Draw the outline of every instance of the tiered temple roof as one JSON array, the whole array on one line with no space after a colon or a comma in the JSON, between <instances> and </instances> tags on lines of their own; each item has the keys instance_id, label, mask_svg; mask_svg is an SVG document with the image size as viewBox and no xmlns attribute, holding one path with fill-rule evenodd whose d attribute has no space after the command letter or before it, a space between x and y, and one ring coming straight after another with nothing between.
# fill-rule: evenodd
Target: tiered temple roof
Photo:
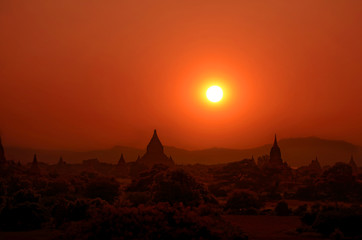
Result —
<instances>
[{"instance_id":1,"label":"tiered temple roof","mask_svg":"<svg viewBox=\"0 0 362 240\"><path fill-rule=\"evenodd\" d=\"M165 155L163 146L157 134L158 133L155 129L152 137L147 147L147 151L141 158L137 159L137 163L146 165L147 166L151 167L155 164L159 164L172 165L174 164L172 158Z\"/></svg>"}]
</instances>

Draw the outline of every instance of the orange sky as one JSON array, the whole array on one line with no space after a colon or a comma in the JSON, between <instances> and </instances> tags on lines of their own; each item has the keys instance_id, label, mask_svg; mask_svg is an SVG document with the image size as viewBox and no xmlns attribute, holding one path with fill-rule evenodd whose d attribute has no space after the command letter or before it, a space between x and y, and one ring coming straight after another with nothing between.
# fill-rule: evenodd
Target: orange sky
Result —
<instances>
[{"instance_id":1,"label":"orange sky","mask_svg":"<svg viewBox=\"0 0 362 240\"><path fill-rule=\"evenodd\" d=\"M229 1L209 0L201 1L181 0L114 1L67 0L57 1L41 0L25 1L1 0L0 8L0 129L5 145L47 148L80 149L104 148L116 145L126 145L144 148L156 127L163 144L192 149L215 147L245 148L272 142L275 131L281 138L307 136L346 140L362 146L362 1L307 0L301 1ZM211 104L205 100L206 87L215 83L225 88L225 98L220 104Z\"/></svg>"}]
</instances>

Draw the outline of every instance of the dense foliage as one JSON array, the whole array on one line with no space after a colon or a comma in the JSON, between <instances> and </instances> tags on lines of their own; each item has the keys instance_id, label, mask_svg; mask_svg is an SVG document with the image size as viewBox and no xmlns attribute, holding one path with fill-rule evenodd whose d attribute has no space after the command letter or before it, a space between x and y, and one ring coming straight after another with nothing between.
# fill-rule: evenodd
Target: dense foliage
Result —
<instances>
[{"instance_id":1,"label":"dense foliage","mask_svg":"<svg viewBox=\"0 0 362 240\"><path fill-rule=\"evenodd\" d=\"M123 179L91 169L78 167L81 171L67 172L66 166L54 167L40 174L35 174L20 166L10 165L0 170L0 231L25 231L45 228L56 229L61 233L58 239L245 239L245 235L230 223L224 220L228 214L251 215L300 216L304 226L300 228L301 232L311 231L337 238L361 238L362 212L360 207L330 207L331 203L339 202L350 203L362 203L362 188L361 181L348 164L338 163L320 172L304 170L299 172L286 168L281 169L259 168L251 159L216 167L196 166L185 166L173 167L162 165L156 165L141 172L132 179ZM327 200L322 206L307 202L297 207L289 205L290 201L312 201ZM115 170L106 171L108 166L103 166L102 171L111 174Z\"/></svg>"}]
</instances>

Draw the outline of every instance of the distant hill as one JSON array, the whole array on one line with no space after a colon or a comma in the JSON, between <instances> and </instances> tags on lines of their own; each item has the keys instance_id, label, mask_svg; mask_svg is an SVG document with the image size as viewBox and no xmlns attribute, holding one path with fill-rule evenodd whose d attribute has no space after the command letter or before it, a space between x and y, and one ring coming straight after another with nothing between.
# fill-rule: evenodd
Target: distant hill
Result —
<instances>
[{"instance_id":1,"label":"distant hill","mask_svg":"<svg viewBox=\"0 0 362 240\"><path fill-rule=\"evenodd\" d=\"M289 162L291 166L299 166L304 165L308 163L317 156L319 160L322 165L330 165L338 161L343 162L349 162L352 154L354 159L360 167L362 164L362 147L344 141L334 140L327 140L314 137L309 137L307 138L296 138L281 140L279 144L282 151L283 158Z\"/></svg>"},{"instance_id":2,"label":"distant hill","mask_svg":"<svg viewBox=\"0 0 362 240\"><path fill-rule=\"evenodd\" d=\"M113 163L117 163L123 152L126 162L135 161L138 155L144 154L145 150L127 147L116 146L110 149L98 150L87 151L81 152L76 151L58 150L50 150L34 149L15 147L5 147L5 155L8 160L20 161L25 163L32 161L34 153L36 153L39 161L42 162L53 164L58 162L60 157L65 161L69 163L80 163L84 160L96 158L103 162Z\"/></svg>"},{"instance_id":3,"label":"distant hill","mask_svg":"<svg viewBox=\"0 0 362 240\"><path fill-rule=\"evenodd\" d=\"M282 158L292 166L297 167L308 164L317 156L322 165L330 165L338 161L349 162L352 153L356 162L360 167L362 164L362 147L344 141L328 140L312 137L302 138L283 139L278 142L282 152ZM36 153L39 161L50 163L57 163L61 155L67 163L79 163L86 159L97 158L101 161L111 163L116 163L123 152L126 162L135 161L138 155L143 155L145 150L128 147L117 146L110 149L89 151L83 152L55 150L50 150L28 149L16 147L9 147L5 148L6 159L24 162L31 162L34 153ZM178 164L215 164L231 162L249 158L253 155L256 160L258 156L269 154L271 144L260 147L242 150L238 149L214 148L190 151L174 147L165 147L165 153L172 156L173 160Z\"/></svg>"},{"instance_id":4,"label":"distant hill","mask_svg":"<svg viewBox=\"0 0 362 240\"><path fill-rule=\"evenodd\" d=\"M290 166L297 167L308 164L317 157L322 165L330 165L336 162L349 162L351 156L353 153L354 159L360 167L362 164L362 147L344 141L332 140L327 140L314 137L309 137L305 138L297 138L283 139L277 142L281 149L283 160L288 162ZM254 156L255 160L259 156L269 154L272 144L268 144L260 147L241 150L234 149L216 148L194 151L188 151L172 147L169 147L165 150L167 154L171 154L176 163L181 162L185 164L193 163L214 164L237 161Z\"/></svg>"}]
</instances>

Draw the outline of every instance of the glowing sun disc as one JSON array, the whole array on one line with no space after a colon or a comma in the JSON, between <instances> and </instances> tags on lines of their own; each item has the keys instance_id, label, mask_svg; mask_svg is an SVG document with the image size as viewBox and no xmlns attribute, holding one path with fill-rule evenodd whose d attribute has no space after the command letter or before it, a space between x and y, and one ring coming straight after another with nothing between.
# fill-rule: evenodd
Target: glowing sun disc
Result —
<instances>
[{"instance_id":1,"label":"glowing sun disc","mask_svg":"<svg viewBox=\"0 0 362 240\"><path fill-rule=\"evenodd\" d=\"M206 92L206 95L209 101L214 102L218 102L222 99L223 95L223 90L218 86L212 86L208 88Z\"/></svg>"}]
</instances>

